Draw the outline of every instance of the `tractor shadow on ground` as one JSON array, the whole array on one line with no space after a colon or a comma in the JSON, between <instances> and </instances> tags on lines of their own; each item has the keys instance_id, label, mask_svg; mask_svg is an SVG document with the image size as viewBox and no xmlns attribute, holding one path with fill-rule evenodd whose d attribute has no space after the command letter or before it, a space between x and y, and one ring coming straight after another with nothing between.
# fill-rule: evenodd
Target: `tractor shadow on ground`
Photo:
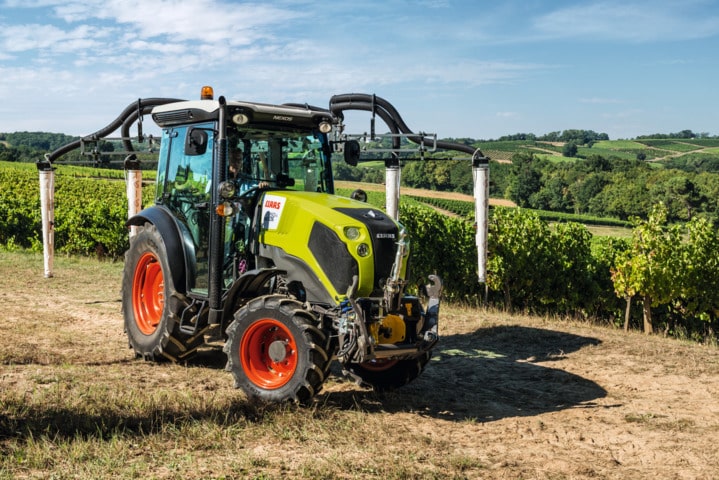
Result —
<instances>
[{"instance_id":1,"label":"tractor shadow on ground","mask_svg":"<svg viewBox=\"0 0 719 480\"><path fill-rule=\"evenodd\" d=\"M558 368L550 368L545 363L560 360L581 349L600 345L600 340L557 331L518 326L480 328L473 333L444 336L434 351L434 356L421 376L413 382L391 393L379 395L367 389L356 386L346 377L331 376L326 383L325 389L316 396L314 406L305 408L357 410L370 414L391 413L407 413L450 421L490 422L512 417L531 416L574 408L608 408L596 401L606 396L606 391L594 382ZM25 439L46 436L57 438L75 438L79 435L107 439L113 438L118 431L142 436L163 430L164 426L207 420L223 425L234 425L241 421L262 422L267 411L285 407L248 401L242 394L230 408L201 407L172 409L162 405L148 411L138 412L113 411L94 413L83 412L72 405L26 405L22 396L11 397L4 403L5 412L22 412L18 414L0 412L0 453L3 440L10 438ZM226 359L220 349L202 352L187 365L223 369Z\"/></svg>"},{"instance_id":2,"label":"tractor shadow on ground","mask_svg":"<svg viewBox=\"0 0 719 480\"><path fill-rule=\"evenodd\" d=\"M460 334L443 337L435 348L432 360L417 380L393 392L381 395L369 391L340 389L334 392L331 385L317 397L319 402L341 408L360 408L369 412L408 412L453 421L470 421L489 422L511 417L527 416L573 408L597 408L596 400L605 397L608 392L594 382L561 369L536 364L559 360L580 349L600 345L600 340L557 331L519 326L496 326L488 328L481 328L469 334Z\"/></svg>"}]
</instances>

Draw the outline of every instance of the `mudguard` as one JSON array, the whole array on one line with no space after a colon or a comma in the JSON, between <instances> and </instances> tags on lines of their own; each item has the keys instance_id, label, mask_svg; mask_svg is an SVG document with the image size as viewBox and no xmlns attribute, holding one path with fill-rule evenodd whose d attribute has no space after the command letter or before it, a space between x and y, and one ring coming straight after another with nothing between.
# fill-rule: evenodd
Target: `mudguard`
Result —
<instances>
[{"instance_id":1,"label":"mudguard","mask_svg":"<svg viewBox=\"0 0 719 480\"><path fill-rule=\"evenodd\" d=\"M225 323L224 328L232 322L237 304L243 299L251 299L264 294L263 289L264 285L273 277L279 275L286 274L285 271L274 268L261 268L247 271L238 278L229 289L223 301L224 304L222 317Z\"/></svg>"},{"instance_id":2,"label":"mudguard","mask_svg":"<svg viewBox=\"0 0 719 480\"><path fill-rule=\"evenodd\" d=\"M168 256L168 261L175 288L182 293L187 293L194 283L196 268L194 246L189 231L181 225L167 208L156 204L141 211L126 222L126 226L141 226L148 222L153 224L162 236Z\"/></svg>"}]
</instances>

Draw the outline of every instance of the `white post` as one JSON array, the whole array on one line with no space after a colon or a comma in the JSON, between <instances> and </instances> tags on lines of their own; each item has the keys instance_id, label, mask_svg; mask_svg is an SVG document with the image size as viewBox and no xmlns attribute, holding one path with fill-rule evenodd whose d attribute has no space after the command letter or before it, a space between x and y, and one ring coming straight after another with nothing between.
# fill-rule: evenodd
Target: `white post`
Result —
<instances>
[{"instance_id":1,"label":"white post","mask_svg":"<svg viewBox=\"0 0 719 480\"><path fill-rule=\"evenodd\" d=\"M53 277L54 243L54 170L51 168L39 170L40 190L41 210L43 241L44 273L45 278L49 278Z\"/></svg>"},{"instance_id":2,"label":"white post","mask_svg":"<svg viewBox=\"0 0 719 480\"><path fill-rule=\"evenodd\" d=\"M386 168L386 211L392 218L396 220L398 219L400 191L400 182L401 168L398 166L390 166Z\"/></svg>"},{"instance_id":3,"label":"white post","mask_svg":"<svg viewBox=\"0 0 719 480\"><path fill-rule=\"evenodd\" d=\"M476 243L478 254L478 279L480 283L486 283L487 258L488 218L489 196L489 167L488 163L473 163L473 173L475 208L476 236Z\"/></svg>"},{"instance_id":4,"label":"white post","mask_svg":"<svg viewBox=\"0 0 719 480\"><path fill-rule=\"evenodd\" d=\"M138 169L136 170L127 170L126 187L126 191L128 202L128 219L139 213L142 208L142 171ZM136 234L137 226L131 226L129 235L132 237Z\"/></svg>"}]
</instances>

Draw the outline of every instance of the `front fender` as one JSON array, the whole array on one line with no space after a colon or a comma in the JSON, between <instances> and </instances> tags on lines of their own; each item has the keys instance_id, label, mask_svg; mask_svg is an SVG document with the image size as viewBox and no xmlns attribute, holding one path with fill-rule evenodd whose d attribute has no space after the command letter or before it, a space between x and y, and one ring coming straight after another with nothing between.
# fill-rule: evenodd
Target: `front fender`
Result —
<instances>
[{"instance_id":1,"label":"front fender","mask_svg":"<svg viewBox=\"0 0 719 480\"><path fill-rule=\"evenodd\" d=\"M126 223L127 226L141 226L148 222L154 224L164 241L173 282L177 291L184 293L189 291L190 286L194 285L196 270L195 250L189 231L177 221L170 211L164 206L154 205L143 210L129 219Z\"/></svg>"},{"instance_id":2,"label":"front fender","mask_svg":"<svg viewBox=\"0 0 719 480\"><path fill-rule=\"evenodd\" d=\"M224 324L222 328L226 328L233 319L236 308L247 300L251 299L266 293L264 290L265 286L270 279L278 275L286 274L286 272L275 268L262 268L260 269L250 270L241 275L228 290L224 300L223 317Z\"/></svg>"}]
</instances>

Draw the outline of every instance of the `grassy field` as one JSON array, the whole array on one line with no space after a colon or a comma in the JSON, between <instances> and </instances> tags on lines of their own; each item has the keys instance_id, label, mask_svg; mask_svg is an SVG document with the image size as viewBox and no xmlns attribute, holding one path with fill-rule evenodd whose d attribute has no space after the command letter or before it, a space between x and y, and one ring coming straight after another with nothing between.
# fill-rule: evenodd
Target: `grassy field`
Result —
<instances>
[{"instance_id":1,"label":"grassy field","mask_svg":"<svg viewBox=\"0 0 719 480\"><path fill-rule=\"evenodd\" d=\"M0 256L0 294L4 315L0 336L0 479L139 479L476 479L590 479L717 478L716 434L719 427L719 356L715 347L629 333L594 324L482 310L471 310L443 305L440 326L441 340L425 373L413 383L383 397L359 387L335 371L312 406L302 408L290 405L270 406L249 402L240 391L234 389L222 353L210 349L188 364L152 363L134 359L123 332L119 288L122 264L63 257L56 258L56 277L44 280L40 255L3 252Z\"/></svg>"},{"instance_id":2,"label":"grassy field","mask_svg":"<svg viewBox=\"0 0 719 480\"><path fill-rule=\"evenodd\" d=\"M674 156L693 153L702 153L715 155L718 153L719 139L639 139L637 140L609 140L596 142L591 147L579 146L578 151L579 156L601 155L607 158L615 157L627 159L634 159L638 153L643 152L647 159L659 159L669 156ZM549 160L564 161L568 160L562 156L563 143L559 142L532 142L519 141L482 142L478 144L485 154L498 161L509 161L514 154L522 152L530 152Z\"/></svg>"}]
</instances>

